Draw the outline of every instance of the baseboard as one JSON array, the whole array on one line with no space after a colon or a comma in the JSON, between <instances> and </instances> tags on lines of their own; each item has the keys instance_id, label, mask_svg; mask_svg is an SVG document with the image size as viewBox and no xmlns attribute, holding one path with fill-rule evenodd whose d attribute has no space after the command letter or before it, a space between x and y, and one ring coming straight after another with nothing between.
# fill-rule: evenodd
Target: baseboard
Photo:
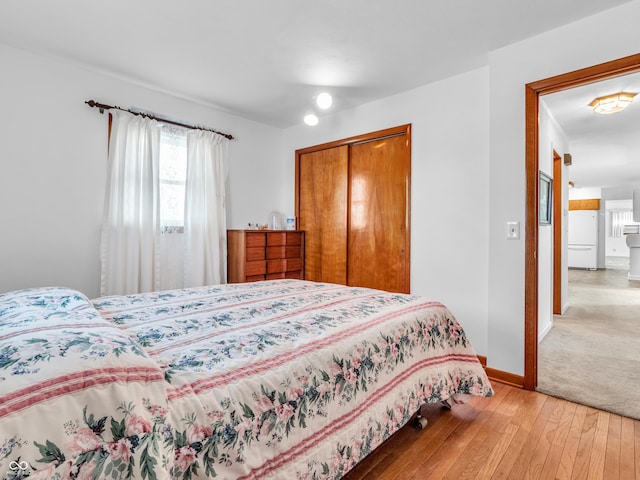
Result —
<instances>
[{"instance_id":1,"label":"baseboard","mask_svg":"<svg viewBox=\"0 0 640 480\"><path fill-rule=\"evenodd\" d=\"M488 376L489 380L505 384L519 388L524 388L524 377L506 372L487 367L487 357L482 355L476 355L480 363L484 369Z\"/></svg>"},{"instance_id":2,"label":"baseboard","mask_svg":"<svg viewBox=\"0 0 640 480\"><path fill-rule=\"evenodd\" d=\"M508 385L519 388L524 388L524 377L522 376L487 367L485 370L490 380Z\"/></svg>"},{"instance_id":3,"label":"baseboard","mask_svg":"<svg viewBox=\"0 0 640 480\"><path fill-rule=\"evenodd\" d=\"M487 365L487 356L477 355L477 357L479 361L482 366L482 367L486 369Z\"/></svg>"},{"instance_id":4,"label":"baseboard","mask_svg":"<svg viewBox=\"0 0 640 480\"><path fill-rule=\"evenodd\" d=\"M553 326L553 321L551 321L539 335L538 338L538 344L541 342L551 329Z\"/></svg>"}]
</instances>

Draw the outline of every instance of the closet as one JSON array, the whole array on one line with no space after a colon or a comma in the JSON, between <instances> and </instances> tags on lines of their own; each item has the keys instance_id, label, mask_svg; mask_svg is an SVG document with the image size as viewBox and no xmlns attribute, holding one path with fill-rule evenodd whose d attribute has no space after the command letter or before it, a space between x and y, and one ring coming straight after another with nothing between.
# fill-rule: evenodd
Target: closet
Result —
<instances>
[{"instance_id":1,"label":"closet","mask_svg":"<svg viewBox=\"0 0 640 480\"><path fill-rule=\"evenodd\" d=\"M410 124L302 149L296 151L296 213L299 229L305 231L304 278L309 280L375 288L397 292L410 292L410 182L411 152Z\"/></svg>"}]
</instances>

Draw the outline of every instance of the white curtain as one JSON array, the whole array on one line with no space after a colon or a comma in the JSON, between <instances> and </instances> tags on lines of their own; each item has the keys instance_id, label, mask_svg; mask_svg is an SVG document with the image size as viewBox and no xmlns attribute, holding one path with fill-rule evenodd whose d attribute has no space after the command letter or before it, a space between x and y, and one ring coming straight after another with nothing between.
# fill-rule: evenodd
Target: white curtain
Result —
<instances>
[{"instance_id":1,"label":"white curtain","mask_svg":"<svg viewBox=\"0 0 640 480\"><path fill-rule=\"evenodd\" d=\"M120 111L114 111L109 148L109 162L101 247L101 295L127 294L222 283L226 282L226 223L225 190L228 140L224 136L201 130L181 131L186 137L186 170L184 206L184 227L176 224L174 217L169 228L162 224L163 212L162 192L160 178L160 156L162 140L161 132L165 129L159 122ZM180 135L174 129L168 135Z\"/></svg>"},{"instance_id":2,"label":"white curtain","mask_svg":"<svg viewBox=\"0 0 640 480\"><path fill-rule=\"evenodd\" d=\"M115 110L111 114L113 119L109 147L109 159L101 247L101 295L126 294L156 290L159 286L158 265L159 243L158 158L161 126L156 121Z\"/></svg>"},{"instance_id":3,"label":"white curtain","mask_svg":"<svg viewBox=\"0 0 640 480\"><path fill-rule=\"evenodd\" d=\"M633 224L633 214L632 210L611 210L611 231L612 229L611 236L616 237L624 237L624 225Z\"/></svg>"},{"instance_id":4,"label":"white curtain","mask_svg":"<svg viewBox=\"0 0 640 480\"><path fill-rule=\"evenodd\" d=\"M185 205L184 272L184 287L226 283L226 213L225 198L226 164L228 141L225 137L208 131L195 130L188 132L187 143L187 168Z\"/></svg>"}]
</instances>

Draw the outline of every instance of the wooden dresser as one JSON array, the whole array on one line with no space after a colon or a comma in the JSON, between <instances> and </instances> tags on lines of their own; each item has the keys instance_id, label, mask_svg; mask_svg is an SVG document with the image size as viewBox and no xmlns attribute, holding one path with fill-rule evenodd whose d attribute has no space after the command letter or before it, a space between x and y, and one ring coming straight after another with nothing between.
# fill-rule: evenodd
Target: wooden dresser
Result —
<instances>
[{"instance_id":1,"label":"wooden dresser","mask_svg":"<svg viewBox=\"0 0 640 480\"><path fill-rule=\"evenodd\" d=\"M304 232L299 230L227 230L227 253L228 257L227 278L228 283L236 283L288 278L304 279Z\"/></svg>"}]
</instances>

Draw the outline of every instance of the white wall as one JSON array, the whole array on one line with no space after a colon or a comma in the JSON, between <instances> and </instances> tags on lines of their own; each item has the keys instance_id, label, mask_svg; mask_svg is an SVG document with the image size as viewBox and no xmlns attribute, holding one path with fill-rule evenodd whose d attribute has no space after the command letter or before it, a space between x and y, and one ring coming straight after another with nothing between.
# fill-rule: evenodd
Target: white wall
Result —
<instances>
[{"instance_id":1,"label":"white wall","mask_svg":"<svg viewBox=\"0 0 640 480\"><path fill-rule=\"evenodd\" d=\"M0 292L33 286L62 285L77 288L93 298L99 294L99 241L107 163L107 117L84 104L85 100L94 99L103 103L139 107L173 117L206 125L231 133L237 138L230 146L229 207L228 226L243 226L250 220L266 221L269 210L283 205L284 198L280 189L282 163L282 131L181 99L153 91L52 59L42 57L0 45L0 103L2 110L0 123Z\"/></svg>"},{"instance_id":2,"label":"white wall","mask_svg":"<svg viewBox=\"0 0 640 480\"><path fill-rule=\"evenodd\" d=\"M463 325L477 353L487 355L488 202L488 68L482 68L322 119L320 124L313 128L300 125L285 130L285 149L290 160L286 177L290 188L288 194L293 201L294 152L298 149L407 123L412 123L411 265L411 291L446 303ZM465 92L465 95L448 95L447 92Z\"/></svg>"},{"instance_id":3,"label":"white wall","mask_svg":"<svg viewBox=\"0 0 640 480\"><path fill-rule=\"evenodd\" d=\"M524 374L524 269L525 259L524 242L516 243L505 239L505 222L512 220L525 221L525 137L524 86L528 83L637 53L640 42L640 31L637 27L637 20L640 16L640 2L636 0L619 7L492 52L489 56L490 76L490 241L488 363L490 367L520 375ZM601 25L616 25L615 29L603 29Z\"/></svg>"},{"instance_id":4,"label":"white wall","mask_svg":"<svg viewBox=\"0 0 640 480\"><path fill-rule=\"evenodd\" d=\"M569 199L572 200L598 199L600 199L602 195L602 187L576 187L569 190Z\"/></svg>"},{"instance_id":5,"label":"white wall","mask_svg":"<svg viewBox=\"0 0 640 480\"><path fill-rule=\"evenodd\" d=\"M562 264L561 293L562 291L561 305L567 305L568 299L567 236L568 216L567 181L562 181L563 194L561 198L553 197L553 203L562 202L562 209L563 213L560 224L539 227L538 250L538 278L538 327L539 341L541 341L551 328L553 324L553 294L554 286L553 277L554 255L554 229L560 229L563 233L563 246L561 254ZM569 142L564 132L541 100L539 115L539 169L553 178L554 172L553 152L555 151L562 159L565 153L569 153ZM562 160L563 178L567 178L567 168ZM554 189L559 180L554 178Z\"/></svg>"}]
</instances>

